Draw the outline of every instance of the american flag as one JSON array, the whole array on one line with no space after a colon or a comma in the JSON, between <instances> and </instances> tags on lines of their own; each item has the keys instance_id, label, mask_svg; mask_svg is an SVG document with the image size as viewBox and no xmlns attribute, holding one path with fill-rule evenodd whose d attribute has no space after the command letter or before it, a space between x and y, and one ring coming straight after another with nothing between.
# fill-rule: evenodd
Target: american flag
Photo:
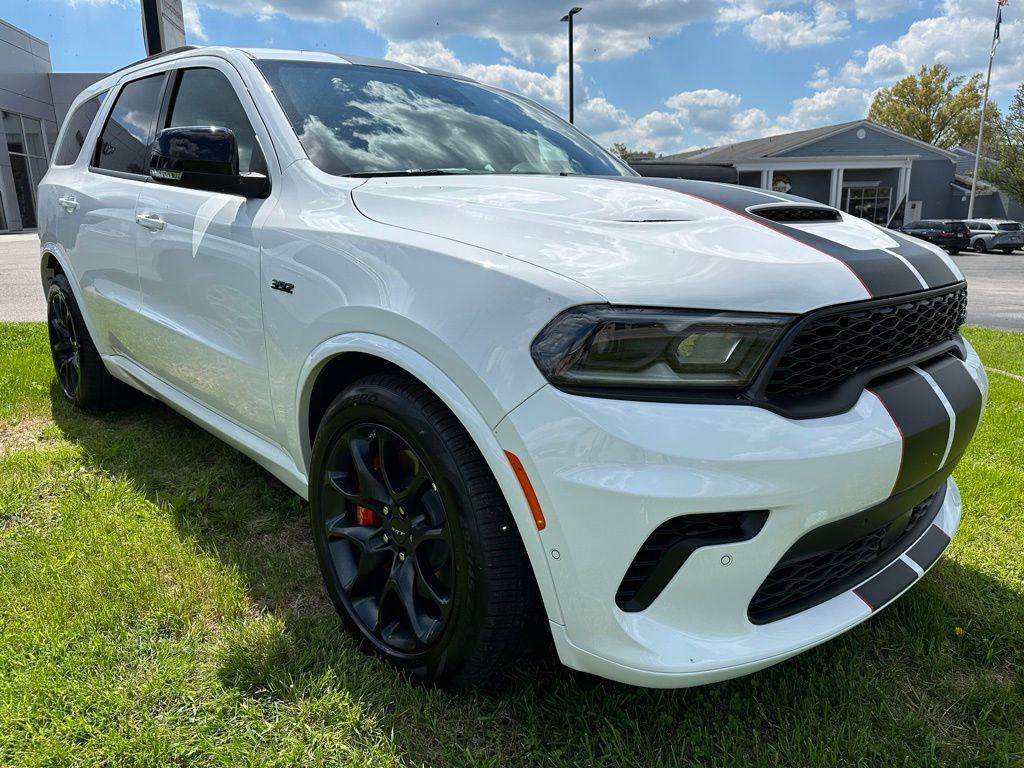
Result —
<instances>
[{"instance_id":1,"label":"american flag","mask_svg":"<svg viewBox=\"0 0 1024 768\"><path fill-rule=\"evenodd\" d=\"M997 13L993 41L990 55L994 55L996 48L1000 41L1000 32L1002 8L1008 4L1009 0L997 0Z\"/></svg>"}]
</instances>

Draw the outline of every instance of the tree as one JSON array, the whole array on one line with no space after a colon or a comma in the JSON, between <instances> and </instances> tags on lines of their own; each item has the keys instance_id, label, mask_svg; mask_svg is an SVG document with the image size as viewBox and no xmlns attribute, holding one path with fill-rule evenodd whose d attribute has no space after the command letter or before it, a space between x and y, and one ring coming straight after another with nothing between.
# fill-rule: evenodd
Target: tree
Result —
<instances>
[{"instance_id":1,"label":"tree","mask_svg":"<svg viewBox=\"0 0 1024 768\"><path fill-rule=\"evenodd\" d=\"M1024 201L1024 82L1017 89L1008 113L998 126L992 126L1000 134L1001 140L998 152L992 155L999 161L995 164L984 167L979 176L995 184L1003 191L1019 201Z\"/></svg>"},{"instance_id":2,"label":"tree","mask_svg":"<svg viewBox=\"0 0 1024 768\"><path fill-rule=\"evenodd\" d=\"M868 119L912 137L945 149L961 146L975 147L983 96L981 75L953 77L946 65L938 63L930 67L922 66L918 74L905 77L891 87L879 90L871 103ZM999 119L998 109L990 102L986 110L986 125L996 126Z\"/></svg>"},{"instance_id":3,"label":"tree","mask_svg":"<svg viewBox=\"0 0 1024 768\"><path fill-rule=\"evenodd\" d=\"M627 163L634 160L653 159L657 157L656 153L652 151L645 151L631 150L623 142L615 142L609 150L611 153Z\"/></svg>"}]
</instances>

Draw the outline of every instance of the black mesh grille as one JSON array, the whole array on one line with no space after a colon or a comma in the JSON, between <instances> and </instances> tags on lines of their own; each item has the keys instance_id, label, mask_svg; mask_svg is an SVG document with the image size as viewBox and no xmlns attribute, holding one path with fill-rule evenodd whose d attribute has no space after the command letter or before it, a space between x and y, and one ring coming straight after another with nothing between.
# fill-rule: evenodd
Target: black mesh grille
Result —
<instances>
[{"instance_id":1,"label":"black mesh grille","mask_svg":"<svg viewBox=\"0 0 1024 768\"><path fill-rule=\"evenodd\" d=\"M898 303L824 314L807 322L788 343L771 373L766 389L769 397L794 397L825 392L860 370L884 364L955 338L966 317L967 292L964 286L945 293L917 299L911 298Z\"/></svg>"},{"instance_id":2,"label":"black mesh grille","mask_svg":"<svg viewBox=\"0 0 1024 768\"><path fill-rule=\"evenodd\" d=\"M748 616L756 623L765 623L789 616L818 604L861 582L886 563L889 557L903 551L930 520L937 512L938 506L935 502L940 491L913 507L905 527L897 529L902 523L902 518L890 522L856 539L826 552L793 560L783 559L771 572L759 588L748 608Z\"/></svg>"},{"instance_id":3,"label":"black mesh grille","mask_svg":"<svg viewBox=\"0 0 1024 768\"><path fill-rule=\"evenodd\" d=\"M661 524L648 537L637 553L626 572L616 593L616 602L622 610L637 611L646 608L660 592L691 552L702 546L750 539L760 530L767 518L767 511L698 514L676 517ZM674 550L675 556L663 571L664 578L659 578L653 588L649 585L659 565L665 565L669 550ZM638 599L638 592L646 585L646 594Z\"/></svg>"},{"instance_id":4,"label":"black mesh grille","mask_svg":"<svg viewBox=\"0 0 1024 768\"><path fill-rule=\"evenodd\" d=\"M765 219L782 223L807 223L829 221L839 221L841 217L838 211L827 208L792 206L776 206L771 207L751 209L751 213Z\"/></svg>"}]
</instances>

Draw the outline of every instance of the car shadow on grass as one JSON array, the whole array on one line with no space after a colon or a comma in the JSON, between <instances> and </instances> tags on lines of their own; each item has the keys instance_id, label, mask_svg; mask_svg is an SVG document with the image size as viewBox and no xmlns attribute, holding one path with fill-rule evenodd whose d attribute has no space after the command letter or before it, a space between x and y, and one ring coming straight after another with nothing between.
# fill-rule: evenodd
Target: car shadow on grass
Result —
<instances>
[{"instance_id":1,"label":"car shadow on grass","mask_svg":"<svg viewBox=\"0 0 1024 768\"><path fill-rule=\"evenodd\" d=\"M111 475L127 478L150 501L170 513L179 533L241 575L253 614L225 630L216 670L221 683L247 696L314 705L340 695L358 704L364 724L355 731L367 739L386 739L404 762L431 765L563 765L832 764L859 761L912 765L1001 764L1020 745L1019 722L1024 715L1024 688L1018 676L1024 617L1016 594L984 574L946 557L914 590L871 621L821 647L753 676L701 688L665 692L633 688L574 673L560 666L549 649L495 689L454 694L414 687L380 661L361 654L343 630L321 585L308 530L306 504L256 464L163 405L142 396L121 412L99 417L77 414L53 391L53 417L66 438L80 445L88 464Z\"/></svg>"}]
</instances>

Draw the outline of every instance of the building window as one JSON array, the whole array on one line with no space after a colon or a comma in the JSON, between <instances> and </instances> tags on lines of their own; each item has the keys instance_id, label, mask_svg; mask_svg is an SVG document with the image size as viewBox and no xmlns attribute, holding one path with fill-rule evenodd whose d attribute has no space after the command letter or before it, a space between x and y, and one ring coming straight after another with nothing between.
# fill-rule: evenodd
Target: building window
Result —
<instances>
[{"instance_id":1,"label":"building window","mask_svg":"<svg viewBox=\"0 0 1024 768\"><path fill-rule=\"evenodd\" d=\"M7 226L4 213L2 192L0 192L0 232L3 232L7 230Z\"/></svg>"},{"instance_id":2,"label":"building window","mask_svg":"<svg viewBox=\"0 0 1024 768\"><path fill-rule=\"evenodd\" d=\"M876 224L884 225L888 222L891 200L891 188L883 186L875 187L854 187L843 189L842 209L851 214L868 220Z\"/></svg>"},{"instance_id":3,"label":"building window","mask_svg":"<svg viewBox=\"0 0 1024 768\"><path fill-rule=\"evenodd\" d=\"M36 119L12 113L4 112L2 118L14 181L15 192L23 228L31 229L36 227L36 190L47 169L47 154L41 121Z\"/></svg>"}]
</instances>

